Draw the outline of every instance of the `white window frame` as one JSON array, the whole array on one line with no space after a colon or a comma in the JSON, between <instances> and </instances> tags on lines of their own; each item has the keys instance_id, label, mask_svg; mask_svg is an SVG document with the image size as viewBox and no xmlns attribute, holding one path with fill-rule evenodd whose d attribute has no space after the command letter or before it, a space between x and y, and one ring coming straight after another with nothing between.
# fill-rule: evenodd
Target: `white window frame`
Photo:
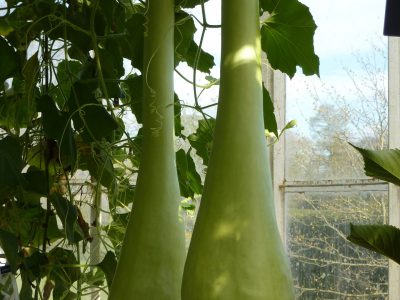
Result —
<instances>
[{"instance_id":1,"label":"white window frame","mask_svg":"<svg viewBox=\"0 0 400 300\"><path fill-rule=\"evenodd\" d=\"M274 144L271 148L271 163L277 224L282 238L286 246L286 210L285 195L289 193L332 191L337 192L364 191L388 191L389 211L389 224L393 225L400 228L400 188L392 184L388 184L379 180L369 179L345 180L294 181L286 181L285 163L286 144L284 134L278 143ZM388 90L389 148L400 148L400 37L390 37L388 43ZM267 67L264 70L265 85L269 91L274 102L276 119L279 128L283 128L286 123L286 77L281 72L272 70ZM400 266L389 259L389 287L388 292L389 296L389 300L400 300Z\"/></svg>"}]
</instances>

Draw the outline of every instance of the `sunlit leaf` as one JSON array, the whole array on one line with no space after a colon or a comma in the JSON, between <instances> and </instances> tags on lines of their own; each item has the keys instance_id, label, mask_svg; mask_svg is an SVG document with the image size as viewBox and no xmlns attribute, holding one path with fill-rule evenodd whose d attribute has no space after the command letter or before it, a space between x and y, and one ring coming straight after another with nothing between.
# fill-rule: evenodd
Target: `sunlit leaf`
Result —
<instances>
[{"instance_id":1,"label":"sunlit leaf","mask_svg":"<svg viewBox=\"0 0 400 300\"><path fill-rule=\"evenodd\" d=\"M352 145L356 150L358 150L363 157L364 161L364 166L365 174L372 177L393 183L393 184L400 185L400 149L380 150L370 150L357 147Z\"/></svg>"},{"instance_id":2,"label":"sunlit leaf","mask_svg":"<svg viewBox=\"0 0 400 300\"><path fill-rule=\"evenodd\" d=\"M319 58L314 52L313 39L315 31L317 27L310 12L308 7L296 0L261 0L260 3L262 9L270 14L262 24L261 31L261 43L263 51L267 54L268 61L274 69L278 69L290 76L293 77L296 71L296 65L302 68L305 75L319 75Z\"/></svg>"}]
</instances>

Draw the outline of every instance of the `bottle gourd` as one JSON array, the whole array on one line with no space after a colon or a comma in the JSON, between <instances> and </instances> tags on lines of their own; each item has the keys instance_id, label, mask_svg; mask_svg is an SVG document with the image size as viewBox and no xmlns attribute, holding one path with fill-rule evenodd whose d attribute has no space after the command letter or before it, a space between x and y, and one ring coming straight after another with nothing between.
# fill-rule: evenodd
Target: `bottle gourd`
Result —
<instances>
[{"instance_id":1,"label":"bottle gourd","mask_svg":"<svg viewBox=\"0 0 400 300\"><path fill-rule=\"evenodd\" d=\"M199 211L193 234L185 267L182 286L182 300L283 300L294 299L294 294L289 263L277 229L274 206L267 144L264 133L262 89L260 31L258 0L222 0L222 40L220 93L213 147Z\"/></svg>"},{"instance_id":2,"label":"bottle gourd","mask_svg":"<svg viewBox=\"0 0 400 300\"><path fill-rule=\"evenodd\" d=\"M152 0L147 2L146 19L147 17L144 52L144 71L143 136L142 153L132 212L126 232L116 272L113 280L109 300L179 300L185 255L184 226L179 214L180 193L176 167L174 145L174 88L173 84L174 64L174 23L175 5L174 0Z\"/></svg>"}]
</instances>

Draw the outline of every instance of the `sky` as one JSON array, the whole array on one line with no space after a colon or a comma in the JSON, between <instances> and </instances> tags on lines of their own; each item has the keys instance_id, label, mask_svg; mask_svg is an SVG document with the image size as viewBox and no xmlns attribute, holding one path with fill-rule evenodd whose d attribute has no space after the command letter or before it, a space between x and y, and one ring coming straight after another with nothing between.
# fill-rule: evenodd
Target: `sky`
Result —
<instances>
[{"instance_id":1,"label":"sky","mask_svg":"<svg viewBox=\"0 0 400 300\"><path fill-rule=\"evenodd\" d=\"M287 119L299 119L299 127L307 128L305 122L310 116L313 106L313 100L308 91L309 89L320 90L323 98L323 86L332 87L346 97L352 98L352 83L345 69L353 70L357 74L360 70L360 64L356 61L373 55L375 46L382 48L386 51L387 38L382 37L385 3L381 0L355 0L351 1L343 0L303 0L302 2L308 6L318 27L314 39L315 51L320 58L320 77L306 77L296 73L295 79L287 81ZM378 56L378 64L384 66L387 58Z\"/></svg>"}]
</instances>

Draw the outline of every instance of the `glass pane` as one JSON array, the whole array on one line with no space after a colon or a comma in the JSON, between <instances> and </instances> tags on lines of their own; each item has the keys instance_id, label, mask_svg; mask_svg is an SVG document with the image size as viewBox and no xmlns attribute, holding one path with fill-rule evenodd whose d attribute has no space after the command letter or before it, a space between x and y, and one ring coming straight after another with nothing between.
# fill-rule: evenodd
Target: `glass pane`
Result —
<instances>
[{"instance_id":1,"label":"glass pane","mask_svg":"<svg viewBox=\"0 0 400 300\"><path fill-rule=\"evenodd\" d=\"M287 244L296 290L296 299L388 299L388 260L382 256L353 244L347 240L349 223L361 224L374 223L387 223L388 215L388 205L387 192L365 192L361 193L299 193L287 194Z\"/></svg>"},{"instance_id":2,"label":"glass pane","mask_svg":"<svg viewBox=\"0 0 400 300\"><path fill-rule=\"evenodd\" d=\"M347 142L350 142L358 146L379 149L385 148L387 144L388 119L387 110L387 40L382 34L384 11L384 3L379 0L357 0L353 1L339 0L333 1L326 5L317 0L304 0L305 5L309 6L318 27L314 38L315 50L320 59L320 79L316 76L308 77L298 74L291 80L287 79L287 120L297 119L298 127L286 133L287 166L286 173L288 180L306 180L356 178L364 177L361 158Z\"/></svg>"}]
</instances>

